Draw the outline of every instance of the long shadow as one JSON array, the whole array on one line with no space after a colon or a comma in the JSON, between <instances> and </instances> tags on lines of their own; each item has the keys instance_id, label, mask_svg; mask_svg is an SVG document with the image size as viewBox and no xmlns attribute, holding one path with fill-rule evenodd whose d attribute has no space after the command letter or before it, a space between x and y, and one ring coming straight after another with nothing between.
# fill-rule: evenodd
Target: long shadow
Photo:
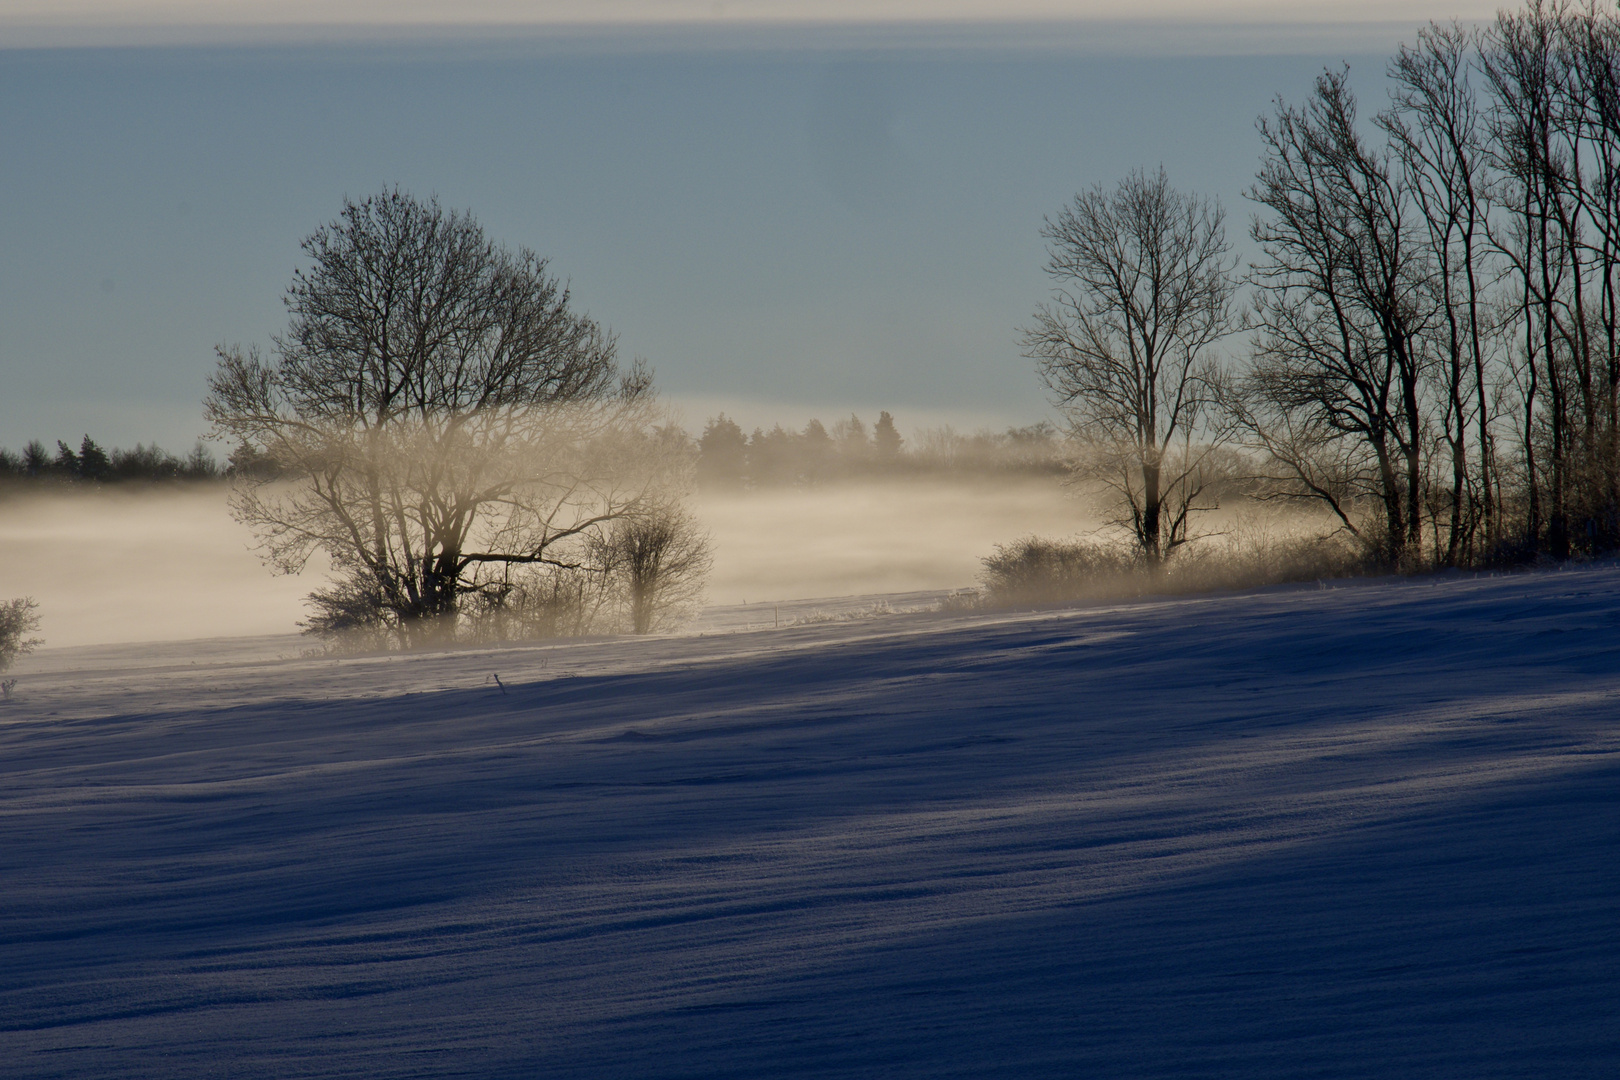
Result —
<instances>
[{"instance_id":1,"label":"long shadow","mask_svg":"<svg viewBox=\"0 0 1620 1080\"><path fill-rule=\"evenodd\" d=\"M217 1075L287 1074L289 1038L355 1056L357 1075L409 1075L460 1009L480 1074L669 1076L826 1075L1038 1075L1083 1060L1099 1075L1514 1075L1491 1064L1489 1026L1534 1021L1548 1032L1520 1042L1578 1071L1613 1042L1614 1022L1592 1012L1615 978L1614 910L1615 771L1604 756L1559 789L1451 801L1439 831L1367 826L1161 887L1037 914L966 918L958 931L893 932L892 941L762 976L728 973L725 950L681 954L711 981L685 992L650 955L772 934L773 910L711 911L712 932L659 946L656 922L563 925L568 891L622 880L626 894L658 888L657 858L706 860L714 847L764 845L896 813L1020 799L1114 781L1168 753L1192 760L1283 729L1329 737L1436 701L1465 706L1533 685L1564 692L1613 686L1617 632L1596 598L1585 608L1488 620L1464 603L1425 619L1403 610L1335 621L1259 603L1212 626L1151 611L983 627L695 663L688 669L519 682L509 687L329 703L300 698L215 710L115 717L76 726L57 748L22 741L11 758L0 857L0 1031L43 1053L58 1030L108 1032L114 1051L31 1057L24 1075L92 1075L124 1062L131 1046L168 1047L177 1015L200 1041L190 1050ZM1548 718L1442 746L1391 770L1416 769L1442 752L1456 767L1580 740ZM640 977L650 988L608 1020L569 1020L564 1000L623 990ZM220 1029L235 1021L255 1033L237 1046ZM1371 1047L1358 1072L1345 1054Z\"/></svg>"},{"instance_id":2,"label":"long shadow","mask_svg":"<svg viewBox=\"0 0 1620 1080\"><path fill-rule=\"evenodd\" d=\"M1035 914L966 918L947 929L908 931L804 963L683 983L632 957L597 957L571 980L557 976L555 950L527 943L470 959L457 982L411 987L384 975L312 988L292 998L221 991L206 1007L149 993L84 1019L134 1022L137 1044L20 1060L23 1075L262 1075L302 1075L298 1062L312 1052L344 1066L331 1072L369 1076L745 1077L1097 1075L1115 1077L1608 1077L1620 1055L1620 871L1614 858L1620 825L1620 765L1609 760L1545 785L1450 801L1417 820L1384 821L1156 885ZM641 984L610 1021L573 1017L561 998L594 992L622 996L639 971ZM147 1048L182 1011L193 1068ZM422 1062L449 1041L463 1044L447 1061ZM705 963L695 955L673 959L676 969Z\"/></svg>"}]
</instances>

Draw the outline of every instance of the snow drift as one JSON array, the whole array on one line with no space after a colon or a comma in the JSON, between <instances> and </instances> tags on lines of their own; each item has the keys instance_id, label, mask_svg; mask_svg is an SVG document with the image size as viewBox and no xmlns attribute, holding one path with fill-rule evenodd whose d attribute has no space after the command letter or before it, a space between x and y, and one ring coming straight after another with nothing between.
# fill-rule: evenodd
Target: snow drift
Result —
<instances>
[{"instance_id":1,"label":"snow drift","mask_svg":"<svg viewBox=\"0 0 1620 1080\"><path fill-rule=\"evenodd\" d=\"M351 659L298 658L296 639L48 650L21 663L17 698L0 711L0 1044L9 1076L497 1076L600 1077L917 1076L1410 1077L1609 1076L1620 1057L1620 570L1605 568L1508 577L1396 581L1001 616L902 615L747 632Z\"/></svg>"}]
</instances>

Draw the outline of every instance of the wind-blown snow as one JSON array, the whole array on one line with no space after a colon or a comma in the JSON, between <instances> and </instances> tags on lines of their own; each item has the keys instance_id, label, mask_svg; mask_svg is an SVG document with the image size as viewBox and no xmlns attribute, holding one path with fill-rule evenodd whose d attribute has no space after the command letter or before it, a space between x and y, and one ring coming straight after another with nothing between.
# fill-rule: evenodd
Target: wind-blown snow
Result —
<instances>
[{"instance_id":1,"label":"wind-blown snow","mask_svg":"<svg viewBox=\"0 0 1620 1080\"><path fill-rule=\"evenodd\" d=\"M1620 573L1607 568L1506 577L1394 581L1007 616L902 615L746 632L346 660L298 658L296 639L47 651L23 663L15 700L0 709L0 1065L8 1076L1093 1077L1609 1077L1620 1061Z\"/></svg>"}]
</instances>

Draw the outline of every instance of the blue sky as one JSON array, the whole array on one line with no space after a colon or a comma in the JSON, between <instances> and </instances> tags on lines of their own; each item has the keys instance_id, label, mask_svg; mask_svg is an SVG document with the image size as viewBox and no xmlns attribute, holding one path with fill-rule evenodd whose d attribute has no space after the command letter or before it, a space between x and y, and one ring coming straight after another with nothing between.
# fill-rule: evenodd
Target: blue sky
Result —
<instances>
[{"instance_id":1,"label":"blue sky","mask_svg":"<svg viewBox=\"0 0 1620 1080\"><path fill-rule=\"evenodd\" d=\"M1064 28L801 29L756 33L681 30L348 37L255 44L253 34L204 42L0 49L0 446L90 434L118 446L153 440L180 450L201 432L200 402L216 342L265 343L285 322L279 299L300 259L298 241L352 198L392 183L473 212L498 241L535 248L572 284L579 304L619 333L623 354L647 357L690 428L721 407L751 423L890 409L901 423L1022 424L1047 414L1034 373L1016 349L1016 329L1045 294L1039 224L1078 189L1163 163L1177 185L1221 198L1241 241L1249 210L1241 197L1257 161L1253 121L1276 93L1298 98L1325 64L1349 59L1372 103L1395 27L1248 40L1184 27Z\"/></svg>"}]
</instances>

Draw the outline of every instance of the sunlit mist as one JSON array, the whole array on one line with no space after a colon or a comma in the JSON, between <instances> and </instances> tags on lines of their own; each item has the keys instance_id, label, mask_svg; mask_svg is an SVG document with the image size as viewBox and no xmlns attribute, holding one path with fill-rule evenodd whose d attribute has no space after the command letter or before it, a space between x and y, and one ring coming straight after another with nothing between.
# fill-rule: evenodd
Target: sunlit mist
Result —
<instances>
[{"instance_id":1,"label":"sunlit mist","mask_svg":"<svg viewBox=\"0 0 1620 1080\"><path fill-rule=\"evenodd\" d=\"M896 480L841 484L809 489L785 488L733 494L704 493L693 504L713 538L715 560L708 591L711 602L721 604L967 587L973 584L991 547L1030 533L1066 536L1096 525L1083 505L1066 497L1055 479L1007 479L994 480Z\"/></svg>"},{"instance_id":2,"label":"sunlit mist","mask_svg":"<svg viewBox=\"0 0 1620 1080\"><path fill-rule=\"evenodd\" d=\"M39 601L47 648L126 641L294 633L307 614L302 599L327 581L319 564L297 577L271 573L252 550L253 534L230 517L222 486L169 492L96 491L11 497L0 516L0 545L9 555L0 566L0 596L29 595ZM1051 478L996 481L898 480L701 495L693 502L700 524L712 537L715 561L707 592L710 603L726 604L970 587L991 547L1033 533L1065 537L1095 526L1087 510Z\"/></svg>"},{"instance_id":3,"label":"sunlit mist","mask_svg":"<svg viewBox=\"0 0 1620 1080\"><path fill-rule=\"evenodd\" d=\"M0 596L31 595L40 605L42 633L48 648L123 641L180 639L294 632L303 613L302 600L318 580L271 575L251 549L253 534L229 516L223 487L210 486L169 492L92 491L8 497L0 507L0 548L8 554L0 563Z\"/></svg>"}]
</instances>

